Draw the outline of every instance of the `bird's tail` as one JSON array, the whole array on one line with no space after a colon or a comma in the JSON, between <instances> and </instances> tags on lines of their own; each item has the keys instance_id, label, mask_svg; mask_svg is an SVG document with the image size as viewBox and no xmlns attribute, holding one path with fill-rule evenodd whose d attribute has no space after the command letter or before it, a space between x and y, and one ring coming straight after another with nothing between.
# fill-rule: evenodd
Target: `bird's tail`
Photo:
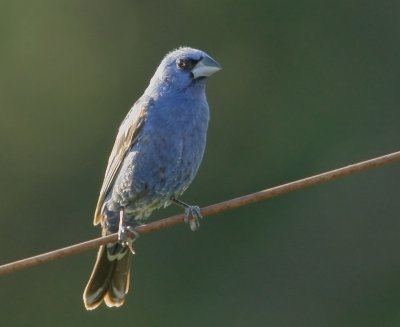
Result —
<instances>
[{"instance_id":1,"label":"bird's tail","mask_svg":"<svg viewBox=\"0 0 400 327\"><path fill-rule=\"evenodd\" d=\"M111 247L115 247L114 253L118 251L118 255L110 256L110 248L104 245L100 247L92 274L84 291L83 296L84 304L87 310L92 310L96 308L104 301L108 307L120 307L124 302L126 293L128 292L130 275L130 264L132 255L128 248L122 248L120 244L116 244Z\"/></svg>"}]
</instances>

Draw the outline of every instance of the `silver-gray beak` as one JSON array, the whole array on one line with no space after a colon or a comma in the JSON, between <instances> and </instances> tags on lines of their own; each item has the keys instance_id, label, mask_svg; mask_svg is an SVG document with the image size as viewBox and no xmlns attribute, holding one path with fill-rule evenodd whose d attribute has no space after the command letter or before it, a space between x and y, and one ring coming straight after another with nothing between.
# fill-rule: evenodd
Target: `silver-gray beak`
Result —
<instances>
[{"instance_id":1,"label":"silver-gray beak","mask_svg":"<svg viewBox=\"0 0 400 327\"><path fill-rule=\"evenodd\" d=\"M216 72L222 69L221 65L216 61L210 57L209 56L205 56L196 64L192 70L192 74L195 79L201 77L208 77L215 73Z\"/></svg>"}]
</instances>

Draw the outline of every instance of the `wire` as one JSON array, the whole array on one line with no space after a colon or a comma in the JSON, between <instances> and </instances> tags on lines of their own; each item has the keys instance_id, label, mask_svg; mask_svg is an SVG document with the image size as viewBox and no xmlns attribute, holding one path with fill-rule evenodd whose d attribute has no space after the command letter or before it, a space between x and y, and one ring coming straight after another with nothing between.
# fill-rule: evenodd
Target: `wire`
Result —
<instances>
[{"instance_id":1,"label":"wire","mask_svg":"<svg viewBox=\"0 0 400 327\"><path fill-rule=\"evenodd\" d=\"M237 208L246 205L265 200L301 189L330 181L335 179L395 162L400 160L400 151L396 152L340 168L295 181L229 200L208 206L201 209L201 213L203 217L211 216L221 212ZM98 238L42 254L10 263L0 266L0 275L6 274L38 265L72 255L98 247L103 244L117 242L117 233ZM142 235L153 232L179 224L184 223L184 214L179 214L144 225L140 226L135 229L138 234Z\"/></svg>"}]
</instances>

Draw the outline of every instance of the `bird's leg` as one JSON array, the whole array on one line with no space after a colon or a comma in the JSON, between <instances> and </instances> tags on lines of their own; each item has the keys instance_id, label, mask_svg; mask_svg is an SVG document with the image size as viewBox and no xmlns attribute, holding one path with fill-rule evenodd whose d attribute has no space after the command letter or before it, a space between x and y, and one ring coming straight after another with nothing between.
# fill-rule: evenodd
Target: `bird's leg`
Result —
<instances>
[{"instance_id":1,"label":"bird's leg","mask_svg":"<svg viewBox=\"0 0 400 327\"><path fill-rule=\"evenodd\" d=\"M127 225L126 220L125 211L123 207L120 211L119 227L118 232L118 240L121 245L128 247L132 254L136 254L133 248L133 242L139 237L139 233L132 227Z\"/></svg>"},{"instance_id":2,"label":"bird's leg","mask_svg":"<svg viewBox=\"0 0 400 327\"><path fill-rule=\"evenodd\" d=\"M199 206L195 206L189 205L177 199L173 198L172 197L172 201L176 204L184 208L185 210L185 215L184 220L186 224L189 224L190 228L192 231L196 231L200 227L200 223L199 221L202 217Z\"/></svg>"}]
</instances>

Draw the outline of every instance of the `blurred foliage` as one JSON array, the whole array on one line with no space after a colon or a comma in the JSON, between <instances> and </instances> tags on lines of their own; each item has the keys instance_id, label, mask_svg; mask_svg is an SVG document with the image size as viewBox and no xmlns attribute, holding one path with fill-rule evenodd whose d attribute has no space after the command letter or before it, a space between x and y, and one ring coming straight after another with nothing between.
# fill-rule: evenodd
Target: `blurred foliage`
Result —
<instances>
[{"instance_id":1,"label":"blurred foliage","mask_svg":"<svg viewBox=\"0 0 400 327\"><path fill-rule=\"evenodd\" d=\"M400 92L399 1L209 1L88 1L66 0L12 1L0 0L0 181L0 239L2 263L71 244L97 236L100 230L92 227L92 215L109 153L119 124L133 102L140 96L164 54L179 45L188 45L208 51L225 69L209 80L208 96L212 111L207 151L198 176L183 198L190 203L205 205L390 152L399 150ZM171 326L398 326L400 322L400 258L397 250L400 246L400 169L396 164L206 219L197 234L179 226L138 240L133 272L133 286L124 307L117 310L102 309L89 313L84 310L81 295L94 261L95 251L68 258L0 278L2 322L8 326L98 326L102 325ZM154 215L160 217L179 212L179 208L169 208Z\"/></svg>"}]
</instances>

